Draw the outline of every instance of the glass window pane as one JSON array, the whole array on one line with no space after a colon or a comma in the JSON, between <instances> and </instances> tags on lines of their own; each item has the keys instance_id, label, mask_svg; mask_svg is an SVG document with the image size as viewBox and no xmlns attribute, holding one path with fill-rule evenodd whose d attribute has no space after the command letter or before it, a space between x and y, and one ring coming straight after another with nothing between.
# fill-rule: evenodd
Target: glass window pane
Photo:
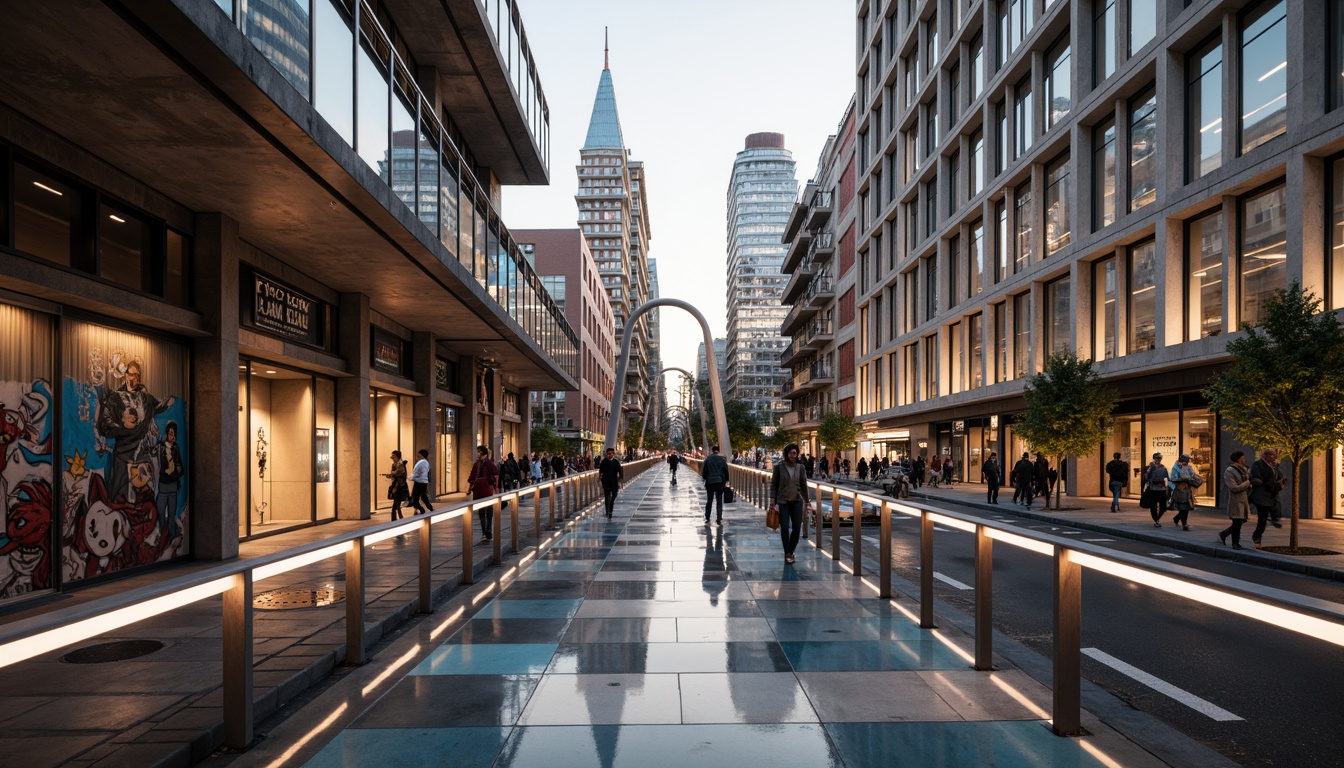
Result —
<instances>
[{"instance_id":1,"label":"glass window pane","mask_svg":"<svg viewBox=\"0 0 1344 768\"><path fill-rule=\"evenodd\" d=\"M459 204L458 200L459 190L452 156L445 151L441 156L439 182L439 212L442 217L441 228L439 233L440 241L448 250L450 255L456 258L458 253L458 218Z\"/></svg>"},{"instance_id":2,"label":"glass window pane","mask_svg":"<svg viewBox=\"0 0 1344 768\"><path fill-rule=\"evenodd\" d=\"M352 30L346 16L332 0L316 0L316 51L315 66L317 74L313 99L315 108L349 145L354 145L353 102L353 80L354 72Z\"/></svg>"},{"instance_id":3,"label":"glass window pane","mask_svg":"<svg viewBox=\"0 0 1344 768\"><path fill-rule=\"evenodd\" d=\"M1052 356L1072 351L1072 326L1070 281L1067 277L1046 285L1048 315L1046 326L1047 334L1047 348Z\"/></svg>"},{"instance_id":4,"label":"glass window pane","mask_svg":"<svg viewBox=\"0 0 1344 768\"><path fill-rule=\"evenodd\" d=\"M1118 289L1116 262L1114 257L1094 264L1094 309L1093 324L1094 328L1093 357L1098 360L1108 360L1117 357Z\"/></svg>"},{"instance_id":5,"label":"glass window pane","mask_svg":"<svg viewBox=\"0 0 1344 768\"><path fill-rule=\"evenodd\" d=\"M1114 222L1116 217L1115 195L1116 191L1116 131L1114 119L1097 128L1094 153L1094 208L1093 213L1094 229L1100 229Z\"/></svg>"},{"instance_id":6,"label":"glass window pane","mask_svg":"<svg viewBox=\"0 0 1344 768\"><path fill-rule=\"evenodd\" d=\"M970 369L968 377L969 387L973 389L981 387L984 383L984 363L983 314L977 314L970 317L969 327Z\"/></svg>"},{"instance_id":7,"label":"glass window pane","mask_svg":"<svg viewBox=\"0 0 1344 768\"><path fill-rule=\"evenodd\" d=\"M1007 337L1006 302L994 305L994 350L993 356L995 363L995 371L994 382L1002 382L1008 380Z\"/></svg>"},{"instance_id":8,"label":"glass window pane","mask_svg":"<svg viewBox=\"0 0 1344 768\"><path fill-rule=\"evenodd\" d=\"M1239 223L1241 296L1240 322L1254 326L1261 325L1263 303L1277 291L1286 287L1286 189L1282 186L1244 199Z\"/></svg>"},{"instance_id":9,"label":"glass window pane","mask_svg":"<svg viewBox=\"0 0 1344 768\"><path fill-rule=\"evenodd\" d=\"M168 229L166 241L166 276L164 298L170 303L180 306L188 306L190 302L190 267L191 247L190 238Z\"/></svg>"},{"instance_id":10,"label":"glass window pane","mask_svg":"<svg viewBox=\"0 0 1344 768\"><path fill-rule=\"evenodd\" d=\"M305 98L309 98L310 70L310 22L308 2L253 2L243 2L244 15L243 24L245 32L253 44ZM318 0L320 5L326 0Z\"/></svg>"},{"instance_id":11,"label":"glass window pane","mask_svg":"<svg viewBox=\"0 0 1344 768\"><path fill-rule=\"evenodd\" d=\"M1221 166L1222 118L1222 75L1221 71L1222 57L1221 45L1213 44L1198 54L1191 56L1186 64L1189 77L1187 92L1187 109L1189 122L1186 129L1189 163L1187 170L1188 181L1193 181Z\"/></svg>"},{"instance_id":12,"label":"glass window pane","mask_svg":"<svg viewBox=\"0 0 1344 768\"><path fill-rule=\"evenodd\" d=\"M1014 297L1014 379L1026 378L1031 372L1031 330L1032 326L1031 309L1031 293L1023 293Z\"/></svg>"},{"instance_id":13,"label":"glass window pane","mask_svg":"<svg viewBox=\"0 0 1344 768\"><path fill-rule=\"evenodd\" d=\"M1003 280L1009 273L1010 236L1008 230L1007 209L1005 201L997 201L995 205L995 221L997 222L996 243L997 256L995 268L995 276L996 282Z\"/></svg>"},{"instance_id":14,"label":"glass window pane","mask_svg":"<svg viewBox=\"0 0 1344 768\"><path fill-rule=\"evenodd\" d=\"M388 181L389 98L389 85L384 64L375 59L366 45L361 45L358 66L358 154L384 181Z\"/></svg>"},{"instance_id":15,"label":"glass window pane","mask_svg":"<svg viewBox=\"0 0 1344 768\"><path fill-rule=\"evenodd\" d=\"M1067 40L1051 52L1047 70L1043 106L1045 110L1045 123L1047 130L1057 124L1071 109L1071 56L1070 47Z\"/></svg>"},{"instance_id":16,"label":"glass window pane","mask_svg":"<svg viewBox=\"0 0 1344 768\"><path fill-rule=\"evenodd\" d=\"M396 90L396 97L393 101L392 122L392 144L390 178L390 183L396 196L409 208L414 210L416 206L416 165L418 141L414 108L398 86Z\"/></svg>"},{"instance_id":17,"label":"glass window pane","mask_svg":"<svg viewBox=\"0 0 1344 768\"><path fill-rule=\"evenodd\" d=\"M1032 234L1033 221L1034 217L1030 184L1029 182L1017 188L1014 215L1015 253L1014 274L1019 273L1025 270L1030 264L1034 257Z\"/></svg>"},{"instance_id":18,"label":"glass window pane","mask_svg":"<svg viewBox=\"0 0 1344 768\"><path fill-rule=\"evenodd\" d=\"M1157 158L1155 153L1157 132L1155 91L1151 91L1145 96L1140 96L1131 114L1130 143L1129 210L1136 210L1154 202L1156 198L1157 172L1156 166Z\"/></svg>"},{"instance_id":19,"label":"glass window pane","mask_svg":"<svg viewBox=\"0 0 1344 768\"><path fill-rule=\"evenodd\" d=\"M1224 279L1223 261L1224 245L1223 215L1220 211L1189 223L1186 245L1189 274L1187 280L1188 293L1187 304L1187 341L1221 334L1223 329Z\"/></svg>"},{"instance_id":20,"label":"glass window pane","mask_svg":"<svg viewBox=\"0 0 1344 768\"><path fill-rule=\"evenodd\" d=\"M1094 23L1094 85L1099 85L1116 70L1115 32L1117 27L1115 0L1106 0L1105 4L1099 7Z\"/></svg>"},{"instance_id":21,"label":"glass window pane","mask_svg":"<svg viewBox=\"0 0 1344 768\"><path fill-rule=\"evenodd\" d=\"M1155 321L1156 317L1156 250L1154 240L1130 248L1129 297L1129 319L1128 354L1153 349L1156 345Z\"/></svg>"},{"instance_id":22,"label":"glass window pane","mask_svg":"<svg viewBox=\"0 0 1344 768\"><path fill-rule=\"evenodd\" d=\"M475 274L474 253L474 208L472 192L469 183L463 183L459 196L461 212L459 218L460 237L457 253L459 261L470 273Z\"/></svg>"},{"instance_id":23,"label":"glass window pane","mask_svg":"<svg viewBox=\"0 0 1344 768\"><path fill-rule=\"evenodd\" d=\"M19 250L62 265L88 269L90 265L74 264L73 252L76 246L76 233L82 208L80 191L16 161L14 184L14 227L15 247Z\"/></svg>"},{"instance_id":24,"label":"glass window pane","mask_svg":"<svg viewBox=\"0 0 1344 768\"><path fill-rule=\"evenodd\" d=\"M1130 7L1129 55L1132 56L1156 36L1157 0L1131 0Z\"/></svg>"},{"instance_id":25,"label":"glass window pane","mask_svg":"<svg viewBox=\"0 0 1344 768\"><path fill-rule=\"evenodd\" d=\"M985 267L983 235L983 222L977 221L971 226L968 256L969 262L970 284L970 295L974 297L982 293L984 289L984 279Z\"/></svg>"},{"instance_id":26,"label":"glass window pane","mask_svg":"<svg viewBox=\"0 0 1344 768\"><path fill-rule=\"evenodd\" d=\"M1015 118L1016 156L1026 155L1033 143L1034 133L1032 99L1030 79L1026 78L1017 84L1015 91Z\"/></svg>"},{"instance_id":27,"label":"glass window pane","mask_svg":"<svg viewBox=\"0 0 1344 768\"><path fill-rule=\"evenodd\" d=\"M1327 43L1329 50L1329 59L1327 84L1328 108L1332 110L1344 106L1344 0L1332 0L1329 4ZM1344 495L1340 498L1344 502Z\"/></svg>"},{"instance_id":28,"label":"glass window pane","mask_svg":"<svg viewBox=\"0 0 1344 768\"><path fill-rule=\"evenodd\" d=\"M1344 306L1344 156L1331 162L1331 175L1330 198L1331 202L1330 221L1330 258L1326 261L1329 272L1329 308L1336 309Z\"/></svg>"},{"instance_id":29,"label":"glass window pane","mask_svg":"<svg viewBox=\"0 0 1344 768\"><path fill-rule=\"evenodd\" d=\"M1070 194L1069 156L1065 155L1047 167L1046 173L1045 224L1045 236L1046 256L1052 255L1069 244L1071 237L1071 227L1068 208Z\"/></svg>"},{"instance_id":30,"label":"glass window pane","mask_svg":"<svg viewBox=\"0 0 1344 768\"><path fill-rule=\"evenodd\" d=\"M140 218L102 203L99 207L98 232L98 256L99 272L104 278L140 291L155 292L151 240L151 227Z\"/></svg>"},{"instance_id":31,"label":"glass window pane","mask_svg":"<svg viewBox=\"0 0 1344 768\"><path fill-rule=\"evenodd\" d=\"M1243 154L1286 132L1287 36L1286 2L1264 3L1243 20L1241 68L1241 150Z\"/></svg>"}]
</instances>

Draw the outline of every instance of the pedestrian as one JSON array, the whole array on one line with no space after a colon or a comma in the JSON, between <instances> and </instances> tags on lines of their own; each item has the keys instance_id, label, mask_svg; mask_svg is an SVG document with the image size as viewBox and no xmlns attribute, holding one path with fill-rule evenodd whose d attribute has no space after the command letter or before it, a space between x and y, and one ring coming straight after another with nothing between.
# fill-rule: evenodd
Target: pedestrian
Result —
<instances>
[{"instance_id":1,"label":"pedestrian","mask_svg":"<svg viewBox=\"0 0 1344 768\"><path fill-rule=\"evenodd\" d=\"M530 466L531 479L534 484L540 483L543 478L543 471L541 459L539 453L533 452L531 457Z\"/></svg>"},{"instance_id":2,"label":"pedestrian","mask_svg":"<svg viewBox=\"0 0 1344 768\"><path fill-rule=\"evenodd\" d=\"M1162 453L1154 453L1151 462L1145 469L1142 480L1141 487L1142 498L1141 505L1149 509L1155 527L1162 527L1160 520L1168 508L1168 491L1169 471L1162 463Z\"/></svg>"},{"instance_id":3,"label":"pedestrian","mask_svg":"<svg viewBox=\"0 0 1344 768\"><path fill-rule=\"evenodd\" d=\"M551 466L553 477L557 479L564 477L566 473L566 461L563 454L558 452L552 456L551 462Z\"/></svg>"},{"instance_id":4,"label":"pedestrian","mask_svg":"<svg viewBox=\"0 0 1344 768\"><path fill-rule=\"evenodd\" d=\"M1045 508L1049 507L1051 490L1049 481L1050 471L1049 463L1042 453L1037 452L1035 462L1033 466L1034 488L1036 495L1044 497L1046 501Z\"/></svg>"},{"instance_id":5,"label":"pedestrian","mask_svg":"<svg viewBox=\"0 0 1344 768\"><path fill-rule=\"evenodd\" d=\"M391 472L382 475L390 480L388 491L388 499L392 501L391 520L397 520L402 519L401 509L402 505L408 498L407 472L406 463L402 458L402 454L398 449L391 452Z\"/></svg>"},{"instance_id":6,"label":"pedestrian","mask_svg":"<svg viewBox=\"0 0 1344 768\"><path fill-rule=\"evenodd\" d=\"M675 485L678 465L682 462L677 452L673 451L668 456L666 460L672 476L671 481Z\"/></svg>"},{"instance_id":7,"label":"pedestrian","mask_svg":"<svg viewBox=\"0 0 1344 768\"><path fill-rule=\"evenodd\" d=\"M1173 524L1181 525L1183 530L1190 530L1188 519L1194 504L1193 490L1202 485L1203 479L1190 463L1190 456L1181 453L1176 464L1169 473L1169 482L1172 487L1171 498L1171 506L1177 511L1172 520Z\"/></svg>"},{"instance_id":8,"label":"pedestrian","mask_svg":"<svg viewBox=\"0 0 1344 768\"><path fill-rule=\"evenodd\" d=\"M1014 466L1011 478L1015 486L1014 503L1030 507L1033 500L1033 495L1035 468L1030 458L1029 452L1024 451Z\"/></svg>"},{"instance_id":9,"label":"pedestrian","mask_svg":"<svg viewBox=\"0 0 1344 768\"><path fill-rule=\"evenodd\" d=\"M1256 507L1257 523L1252 535L1252 540L1256 549L1262 549L1262 537L1267 524L1271 521L1280 491L1285 487L1283 475L1278 470L1278 451L1270 448L1262 450L1261 457L1251 466L1250 479L1253 486L1250 492L1249 501Z\"/></svg>"},{"instance_id":10,"label":"pedestrian","mask_svg":"<svg viewBox=\"0 0 1344 768\"><path fill-rule=\"evenodd\" d=\"M829 478L829 464L827 456L823 454L819 463L819 475L824 478Z\"/></svg>"},{"instance_id":11,"label":"pedestrian","mask_svg":"<svg viewBox=\"0 0 1344 768\"><path fill-rule=\"evenodd\" d=\"M513 453L509 452L506 459L500 468L501 481L503 490L513 490L518 488L520 483L520 467Z\"/></svg>"},{"instance_id":12,"label":"pedestrian","mask_svg":"<svg viewBox=\"0 0 1344 768\"><path fill-rule=\"evenodd\" d=\"M1118 513L1120 496L1128 480L1130 469L1127 462L1122 461L1120 452L1113 453L1113 459L1106 465L1105 470L1109 479L1109 489L1112 495L1111 513Z\"/></svg>"},{"instance_id":13,"label":"pedestrian","mask_svg":"<svg viewBox=\"0 0 1344 768\"><path fill-rule=\"evenodd\" d=\"M1253 487L1250 477L1250 470L1246 467L1245 456L1242 451L1234 451L1230 456L1231 463L1225 471L1223 481L1228 493L1228 515L1231 525L1218 534L1221 543L1227 546L1229 534L1232 541L1231 548L1242 549L1240 542L1240 532L1249 515L1249 491Z\"/></svg>"},{"instance_id":14,"label":"pedestrian","mask_svg":"<svg viewBox=\"0 0 1344 768\"><path fill-rule=\"evenodd\" d=\"M477 457L470 471L468 485L473 499L487 498L499 492L499 468L489 457L489 449L484 445L478 445L477 450ZM483 534L482 543L491 541L493 537L493 525L494 511L492 506L486 506L479 509Z\"/></svg>"},{"instance_id":15,"label":"pedestrian","mask_svg":"<svg viewBox=\"0 0 1344 768\"><path fill-rule=\"evenodd\" d=\"M722 513L724 494L729 478L728 463L720 453L718 445L712 445L710 454L702 464L701 473L706 492L706 502L704 518L707 525L710 520L711 509L717 499L717 512L716 523L722 526Z\"/></svg>"},{"instance_id":16,"label":"pedestrian","mask_svg":"<svg viewBox=\"0 0 1344 768\"><path fill-rule=\"evenodd\" d=\"M799 446L791 443L784 448L784 461L774 466L772 477L770 510L776 511L779 517L781 542L783 546L785 563L790 564L795 562L794 552L798 544L804 514L811 512L810 496L808 491L806 470L797 460Z\"/></svg>"},{"instance_id":17,"label":"pedestrian","mask_svg":"<svg viewBox=\"0 0 1344 768\"><path fill-rule=\"evenodd\" d=\"M953 484L954 480L955 461L949 456L944 459L942 469L942 479L944 484L949 486Z\"/></svg>"},{"instance_id":18,"label":"pedestrian","mask_svg":"<svg viewBox=\"0 0 1344 768\"><path fill-rule=\"evenodd\" d=\"M939 487L942 475L942 460L939 455L935 455L930 461L927 466L929 485L932 489ZM923 471L918 467L918 458L915 470L917 475L922 475ZM920 476L920 480L924 479Z\"/></svg>"},{"instance_id":19,"label":"pedestrian","mask_svg":"<svg viewBox=\"0 0 1344 768\"><path fill-rule=\"evenodd\" d=\"M607 448L606 457L599 465L599 476L604 493L605 511L608 518L612 517L617 494L623 481L623 469L621 463L616 457L614 448Z\"/></svg>"},{"instance_id":20,"label":"pedestrian","mask_svg":"<svg viewBox=\"0 0 1344 768\"><path fill-rule=\"evenodd\" d=\"M856 469L859 482L866 482L868 477L869 469L869 465L865 458L860 457Z\"/></svg>"},{"instance_id":21,"label":"pedestrian","mask_svg":"<svg viewBox=\"0 0 1344 768\"><path fill-rule=\"evenodd\" d=\"M430 465L428 459L429 453L427 449L420 449L417 453L418 459L414 466L410 476L412 486L409 505L416 510L416 514L432 513L433 509L428 497L428 493L430 474Z\"/></svg>"},{"instance_id":22,"label":"pedestrian","mask_svg":"<svg viewBox=\"0 0 1344 768\"><path fill-rule=\"evenodd\" d=\"M987 485L987 503L997 505L997 500L1002 478L1002 469L999 463L996 452L991 451L988 458L982 466L982 475Z\"/></svg>"},{"instance_id":23,"label":"pedestrian","mask_svg":"<svg viewBox=\"0 0 1344 768\"><path fill-rule=\"evenodd\" d=\"M809 454L802 461L809 476L814 474L816 466L816 456Z\"/></svg>"},{"instance_id":24,"label":"pedestrian","mask_svg":"<svg viewBox=\"0 0 1344 768\"><path fill-rule=\"evenodd\" d=\"M849 479L851 470L851 464L849 458L844 458L841 465L842 470L844 478L846 481Z\"/></svg>"},{"instance_id":25,"label":"pedestrian","mask_svg":"<svg viewBox=\"0 0 1344 768\"><path fill-rule=\"evenodd\" d=\"M917 488L925 484L929 467L923 453L911 462L907 456L901 460L901 465L909 469L914 479L914 486Z\"/></svg>"}]
</instances>

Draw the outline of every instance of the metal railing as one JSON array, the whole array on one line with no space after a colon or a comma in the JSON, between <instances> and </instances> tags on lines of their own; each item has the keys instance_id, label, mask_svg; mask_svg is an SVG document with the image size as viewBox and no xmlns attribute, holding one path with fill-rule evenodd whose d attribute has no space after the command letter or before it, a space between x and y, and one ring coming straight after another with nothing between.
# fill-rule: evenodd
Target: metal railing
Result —
<instances>
[{"instance_id":1,"label":"metal railing","mask_svg":"<svg viewBox=\"0 0 1344 768\"><path fill-rule=\"evenodd\" d=\"M816 234L810 245L807 255L809 259L819 261L818 256L819 252L824 252L826 255L822 258L828 258L831 251L833 251L833 233L827 232Z\"/></svg>"},{"instance_id":2,"label":"metal railing","mask_svg":"<svg viewBox=\"0 0 1344 768\"><path fill-rule=\"evenodd\" d=\"M993 670L993 545L995 541L1053 558L1053 691L1051 727L1060 736L1081 734L1082 572L1086 568L1340 646L1344 646L1344 605L1035 531L919 503L887 498L810 479L815 505L810 519L805 514L801 536L883 597L892 598L892 516L898 514L919 520L919 616L896 603L892 604L923 629L936 630L934 611L934 523L974 534L974 651L972 655L935 632L937 639L979 671ZM740 465L729 465L729 483L738 493L738 499L765 510L770 504L769 473ZM876 584L865 577L863 553L863 507L876 508L879 518L879 551ZM849 565L840 561L841 501L850 502L853 549ZM829 552L823 540L823 500L829 496L831 512ZM815 538L809 537L809 522Z\"/></svg>"},{"instance_id":3,"label":"metal railing","mask_svg":"<svg viewBox=\"0 0 1344 768\"><path fill-rule=\"evenodd\" d=\"M247 560L222 563L197 572L0 626L0 667L5 667L217 595L223 595L223 660L222 669L224 745L232 749L244 749L252 742L255 727L253 685L253 593L255 583L315 563L343 555L345 563L346 637L345 664L358 665L366 660L364 621L366 606L365 550L376 543L407 534L419 533L418 613L433 614L432 526L456 520L462 521L461 586L475 583L473 512L489 507L494 510L492 555L495 566L503 563L502 506L508 502L510 519L510 552L520 553L519 500L532 495L536 546L543 544L542 531L556 531L556 521L572 518L603 499L597 471L588 471L479 499L461 502L426 515L376 525ZM650 458L625 464L627 481L656 464L660 459ZM542 491L549 491L548 527L542 527Z\"/></svg>"}]
</instances>

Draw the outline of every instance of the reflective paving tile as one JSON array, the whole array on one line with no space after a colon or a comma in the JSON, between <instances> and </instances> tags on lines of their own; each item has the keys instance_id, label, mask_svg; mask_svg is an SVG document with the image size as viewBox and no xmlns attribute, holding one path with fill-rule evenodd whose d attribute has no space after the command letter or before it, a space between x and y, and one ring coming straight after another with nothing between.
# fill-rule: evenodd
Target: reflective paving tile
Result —
<instances>
[{"instance_id":1,"label":"reflective paving tile","mask_svg":"<svg viewBox=\"0 0 1344 768\"><path fill-rule=\"evenodd\" d=\"M839 768L840 764L820 725L791 724L787 725L673 725L519 728L515 730L496 764L502 768L560 768L564 766L602 766L606 768L646 768L671 764L682 764L699 768L743 768L747 766L765 766L769 768Z\"/></svg>"},{"instance_id":2,"label":"reflective paving tile","mask_svg":"<svg viewBox=\"0 0 1344 768\"><path fill-rule=\"evenodd\" d=\"M675 597L673 582L625 581L623 582L606 582L596 583L590 587L586 595L587 600L645 600L660 599L669 600Z\"/></svg>"},{"instance_id":3,"label":"reflective paving tile","mask_svg":"<svg viewBox=\"0 0 1344 768\"><path fill-rule=\"evenodd\" d=\"M415 768L449 763L456 768L489 768L512 728L480 727L476 728L398 728L352 729L341 732L315 756L305 764L305 768L340 768L374 765L384 768Z\"/></svg>"},{"instance_id":4,"label":"reflective paving tile","mask_svg":"<svg viewBox=\"0 0 1344 768\"><path fill-rule=\"evenodd\" d=\"M778 644L771 642L734 642L730 643L646 643L566 644L559 647L547 672L551 674L726 672L790 672L788 660Z\"/></svg>"},{"instance_id":5,"label":"reflective paving tile","mask_svg":"<svg viewBox=\"0 0 1344 768\"><path fill-rule=\"evenodd\" d=\"M558 646L554 644L518 644L496 643L492 644L448 644L438 647L409 673L413 675L479 675L540 674L546 670Z\"/></svg>"},{"instance_id":6,"label":"reflective paving tile","mask_svg":"<svg viewBox=\"0 0 1344 768\"><path fill-rule=\"evenodd\" d=\"M541 680L541 676L503 675L416 675L405 678L380 699L377 705L355 722L355 728L437 728L467 726L505 726L514 724L533 690Z\"/></svg>"},{"instance_id":7,"label":"reflective paving tile","mask_svg":"<svg viewBox=\"0 0 1344 768\"><path fill-rule=\"evenodd\" d=\"M604 559L587 559L577 558L575 559L541 559L529 564L528 569L542 572L597 571L601 569Z\"/></svg>"},{"instance_id":8,"label":"reflective paving tile","mask_svg":"<svg viewBox=\"0 0 1344 768\"><path fill-rule=\"evenodd\" d=\"M781 646L796 671L899 670L962 670L969 666L963 659L927 633L921 633L909 641L900 640L844 642L811 641L805 642L782 642Z\"/></svg>"},{"instance_id":9,"label":"reflective paving tile","mask_svg":"<svg viewBox=\"0 0 1344 768\"><path fill-rule=\"evenodd\" d=\"M677 642L686 643L748 641L773 640L776 636L767 619L756 617L730 618L726 617L717 618L676 618Z\"/></svg>"},{"instance_id":10,"label":"reflective paving tile","mask_svg":"<svg viewBox=\"0 0 1344 768\"><path fill-rule=\"evenodd\" d=\"M680 693L676 674L655 674L599 675L546 675L532 695L519 721L519 725L595 725L680 723Z\"/></svg>"},{"instance_id":11,"label":"reflective paving tile","mask_svg":"<svg viewBox=\"0 0 1344 768\"><path fill-rule=\"evenodd\" d=\"M903 617L879 617L868 616L852 618L823 617L819 618L773 618L769 620L780 642L807 641L850 641L890 639L913 640L921 633L918 627Z\"/></svg>"},{"instance_id":12,"label":"reflective paving tile","mask_svg":"<svg viewBox=\"0 0 1344 768\"><path fill-rule=\"evenodd\" d=\"M855 601L841 598L835 598L830 600L758 600L757 605L763 615L770 618L854 617L863 617L871 615L867 609Z\"/></svg>"},{"instance_id":13,"label":"reflective paving tile","mask_svg":"<svg viewBox=\"0 0 1344 768\"><path fill-rule=\"evenodd\" d=\"M498 598L503 600L524 599L578 599L583 597L590 582L580 581L528 581L511 583Z\"/></svg>"},{"instance_id":14,"label":"reflective paving tile","mask_svg":"<svg viewBox=\"0 0 1344 768\"><path fill-rule=\"evenodd\" d=\"M588 619L577 618L572 621L562 640L565 643L610 643L633 642L674 642L678 641L677 618L610 618Z\"/></svg>"},{"instance_id":15,"label":"reflective paving tile","mask_svg":"<svg viewBox=\"0 0 1344 768\"><path fill-rule=\"evenodd\" d=\"M915 672L895 671L865 672L799 672L798 677L823 722L865 722L961 720L958 714Z\"/></svg>"},{"instance_id":16,"label":"reflective paving tile","mask_svg":"<svg viewBox=\"0 0 1344 768\"><path fill-rule=\"evenodd\" d=\"M492 619L474 619L465 623L464 627L446 642L451 643L558 643L563 635L569 620L564 618L546 619Z\"/></svg>"},{"instance_id":17,"label":"reflective paving tile","mask_svg":"<svg viewBox=\"0 0 1344 768\"><path fill-rule=\"evenodd\" d=\"M596 601L585 601L575 616L581 618L625 617L685 617L746 616L759 615L753 601L720 601L717 606L703 600L600 600Z\"/></svg>"},{"instance_id":18,"label":"reflective paving tile","mask_svg":"<svg viewBox=\"0 0 1344 768\"><path fill-rule=\"evenodd\" d=\"M581 600L533 600L523 599L502 601L497 599L492 601L475 616L479 619L488 618L567 618L573 615L581 604Z\"/></svg>"},{"instance_id":19,"label":"reflective paving tile","mask_svg":"<svg viewBox=\"0 0 1344 768\"><path fill-rule=\"evenodd\" d=\"M682 674L680 678L683 723L757 723L818 722L818 717L793 673L728 673L724 674Z\"/></svg>"},{"instance_id":20,"label":"reflective paving tile","mask_svg":"<svg viewBox=\"0 0 1344 768\"><path fill-rule=\"evenodd\" d=\"M1041 722L936 722L886 723L865 722L861 723L833 723L825 725L847 768L875 768L900 765L919 766L993 766L997 768L1033 768L1039 766L1058 768L1092 768L1104 765L1083 749L1078 740L1056 737Z\"/></svg>"}]
</instances>

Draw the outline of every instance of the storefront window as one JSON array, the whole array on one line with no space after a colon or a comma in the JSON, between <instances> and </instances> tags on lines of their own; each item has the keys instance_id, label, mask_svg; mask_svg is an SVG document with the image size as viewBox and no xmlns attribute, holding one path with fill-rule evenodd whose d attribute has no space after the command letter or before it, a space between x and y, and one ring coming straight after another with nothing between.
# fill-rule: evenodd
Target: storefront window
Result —
<instances>
[{"instance_id":1,"label":"storefront window","mask_svg":"<svg viewBox=\"0 0 1344 768\"><path fill-rule=\"evenodd\" d=\"M56 586L56 559L53 555L53 539L59 535L63 542L74 539L76 533L66 515L56 518L53 503L53 476L52 433L54 426L52 379L54 372L52 321L47 315L0 303L0 338L7 340L0 361L0 492L4 501L6 543L0 552L0 601L51 589ZM61 478L76 497L81 487L87 487L88 477L84 463L69 466Z\"/></svg>"},{"instance_id":2,"label":"storefront window","mask_svg":"<svg viewBox=\"0 0 1344 768\"><path fill-rule=\"evenodd\" d=\"M1212 505L1216 503L1217 469L1216 447L1214 426L1216 418L1206 410L1183 410L1184 425L1181 452L1191 457L1191 464L1205 481L1200 487L1194 490L1195 501L1199 504Z\"/></svg>"},{"instance_id":3,"label":"storefront window","mask_svg":"<svg viewBox=\"0 0 1344 768\"><path fill-rule=\"evenodd\" d=\"M416 446L414 439L413 404L414 398L376 390L370 392L370 471L372 476L380 478L389 471L391 451L401 450L403 460L408 462L408 473L412 470L418 458L417 451L428 446ZM387 483L372 483L371 509L377 509L392 506L387 496ZM436 495L435 489L431 487L431 495Z\"/></svg>"},{"instance_id":4,"label":"storefront window","mask_svg":"<svg viewBox=\"0 0 1344 768\"><path fill-rule=\"evenodd\" d=\"M439 403L436 407L436 435L434 472L436 479L436 491L440 495L458 492L458 486L455 468L457 422L458 409Z\"/></svg>"},{"instance_id":5,"label":"storefront window","mask_svg":"<svg viewBox=\"0 0 1344 768\"><path fill-rule=\"evenodd\" d=\"M188 418L186 346L80 321L66 320L63 335L62 431L61 436L65 515L72 523L62 531L64 581L68 583L189 555L190 441Z\"/></svg>"},{"instance_id":6,"label":"storefront window","mask_svg":"<svg viewBox=\"0 0 1344 768\"><path fill-rule=\"evenodd\" d=\"M1105 440L1102 461L1103 466L1111 460L1115 453L1119 453L1122 461L1129 465L1128 481L1123 493L1128 496L1137 496L1140 492L1142 470L1146 465L1151 452L1144 454L1142 441L1143 419L1141 414L1116 415L1110 436ZM1101 478L1102 494L1107 494L1109 480L1103 471Z\"/></svg>"}]
</instances>

